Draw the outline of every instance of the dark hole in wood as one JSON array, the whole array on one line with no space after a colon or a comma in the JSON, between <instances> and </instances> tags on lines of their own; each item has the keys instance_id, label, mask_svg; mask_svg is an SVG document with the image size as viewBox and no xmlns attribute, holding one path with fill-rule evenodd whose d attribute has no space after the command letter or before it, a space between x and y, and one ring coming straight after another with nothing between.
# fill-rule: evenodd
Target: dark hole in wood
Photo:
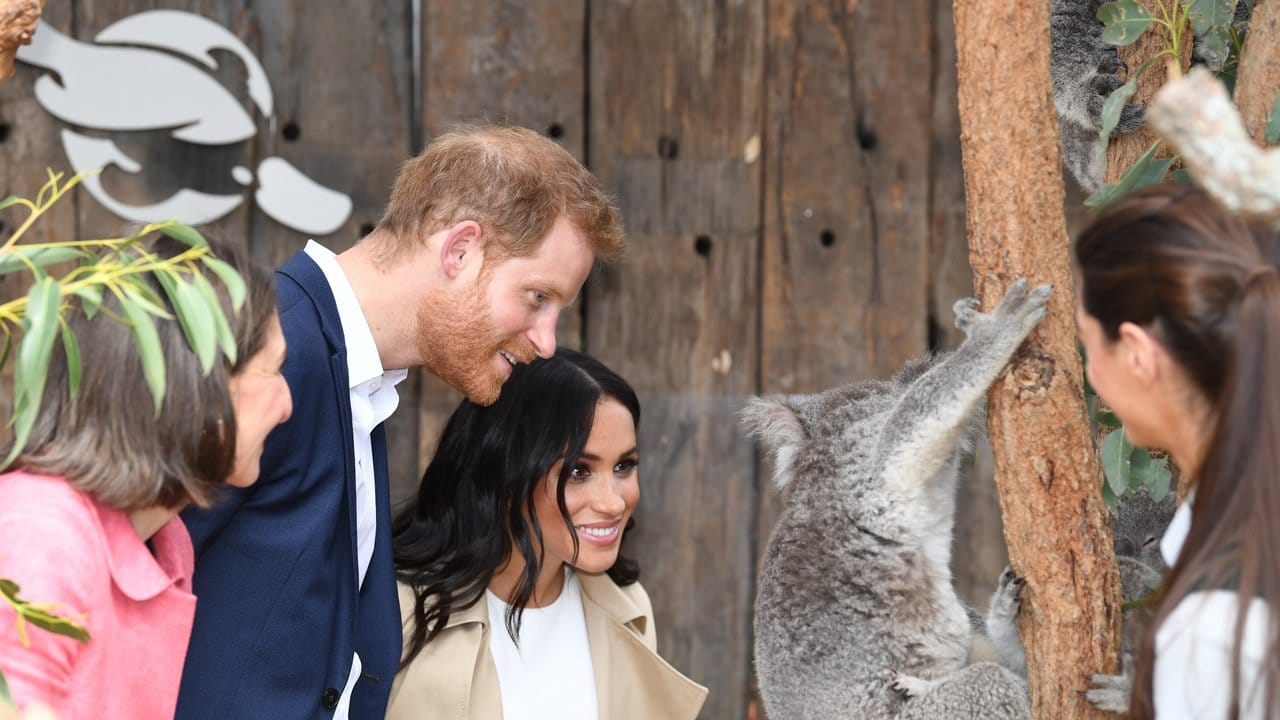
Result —
<instances>
[{"instance_id":1,"label":"dark hole in wood","mask_svg":"<svg viewBox=\"0 0 1280 720\"><path fill-rule=\"evenodd\" d=\"M878 135L870 128L859 121L856 131L857 140L860 146L864 150L871 150L875 148L878 143Z\"/></svg>"},{"instance_id":2,"label":"dark hole in wood","mask_svg":"<svg viewBox=\"0 0 1280 720\"><path fill-rule=\"evenodd\" d=\"M284 125L282 129L282 135L286 141L296 141L300 136L300 128L295 122L289 122Z\"/></svg>"},{"instance_id":3,"label":"dark hole in wood","mask_svg":"<svg viewBox=\"0 0 1280 720\"><path fill-rule=\"evenodd\" d=\"M546 135L553 139L560 139L564 134L564 127L558 123L552 123L546 130Z\"/></svg>"},{"instance_id":4,"label":"dark hole in wood","mask_svg":"<svg viewBox=\"0 0 1280 720\"><path fill-rule=\"evenodd\" d=\"M359 232L362 238L368 235L374 231L375 227L374 223L367 223L367 222L360 225Z\"/></svg>"},{"instance_id":5,"label":"dark hole in wood","mask_svg":"<svg viewBox=\"0 0 1280 720\"><path fill-rule=\"evenodd\" d=\"M706 235L700 235L696 237L694 245L695 252L701 256L705 257L709 257L712 247L712 241L710 237Z\"/></svg>"},{"instance_id":6,"label":"dark hole in wood","mask_svg":"<svg viewBox=\"0 0 1280 720\"><path fill-rule=\"evenodd\" d=\"M658 141L658 153L661 158L670 160L676 158L678 154L678 140L668 137L660 137Z\"/></svg>"},{"instance_id":7,"label":"dark hole in wood","mask_svg":"<svg viewBox=\"0 0 1280 720\"><path fill-rule=\"evenodd\" d=\"M823 247L832 247L835 243L835 235L830 229L825 229L820 234L819 238L820 242Z\"/></svg>"},{"instance_id":8,"label":"dark hole in wood","mask_svg":"<svg viewBox=\"0 0 1280 720\"><path fill-rule=\"evenodd\" d=\"M933 312L929 312L927 318L927 345L930 352L935 353L941 351L944 339L943 329L937 317Z\"/></svg>"},{"instance_id":9,"label":"dark hole in wood","mask_svg":"<svg viewBox=\"0 0 1280 720\"><path fill-rule=\"evenodd\" d=\"M10 131L10 125L7 123L0 123L0 142L6 141Z\"/></svg>"}]
</instances>

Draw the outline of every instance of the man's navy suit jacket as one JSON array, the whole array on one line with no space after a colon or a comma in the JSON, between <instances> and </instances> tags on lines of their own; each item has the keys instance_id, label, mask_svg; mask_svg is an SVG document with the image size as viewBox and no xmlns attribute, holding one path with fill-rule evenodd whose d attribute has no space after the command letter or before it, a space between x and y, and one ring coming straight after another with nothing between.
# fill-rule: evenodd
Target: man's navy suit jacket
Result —
<instances>
[{"instance_id":1,"label":"man's navy suit jacket","mask_svg":"<svg viewBox=\"0 0 1280 720\"><path fill-rule=\"evenodd\" d=\"M372 434L376 495L375 547L362 588L358 588L354 454L347 357L337 306L321 269L301 251L276 273L280 318L288 348L284 371L293 399L293 417L267 436L258 482L248 489L228 488L209 510L188 509L181 514L191 533L197 559L193 583L198 605L178 701L177 718L330 718L349 675L354 651L359 653L363 671L350 700L350 719L382 719L401 650L401 628L390 543L389 493L385 435L381 424Z\"/></svg>"}]
</instances>

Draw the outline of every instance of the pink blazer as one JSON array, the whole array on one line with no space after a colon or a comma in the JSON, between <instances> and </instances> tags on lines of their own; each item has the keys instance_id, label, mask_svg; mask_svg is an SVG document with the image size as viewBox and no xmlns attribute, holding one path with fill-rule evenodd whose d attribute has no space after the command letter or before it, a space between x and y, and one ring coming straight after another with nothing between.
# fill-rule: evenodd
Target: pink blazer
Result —
<instances>
[{"instance_id":1,"label":"pink blazer","mask_svg":"<svg viewBox=\"0 0 1280 720\"><path fill-rule=\"evenodd\" d=\"M192 544L183 522L176 517L151 538L151 551L136 533L126 512L110 508L75 490L62 478L34 475L20 471L0 475L0 576L18 583L22 599L40 603L59 602L61 614L84 614L83 622L92 636L86 644L27 625L28 648L21 645L12 607L0 601L0 668L19 707L38 700L52 707L61 720L112 718L172 718L195 608L190 579L194 563Z\"/></svg>"}]
</instances>

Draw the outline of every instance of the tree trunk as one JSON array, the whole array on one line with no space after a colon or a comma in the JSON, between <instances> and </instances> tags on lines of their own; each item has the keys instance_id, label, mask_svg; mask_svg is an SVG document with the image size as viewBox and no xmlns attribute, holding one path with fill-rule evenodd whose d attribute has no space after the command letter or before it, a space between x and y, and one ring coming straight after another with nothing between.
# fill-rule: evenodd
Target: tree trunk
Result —
<instances>
[{"instance_id":1,"label":"tree trunk","mask_svg":"<svg viewBox=\"0 0 1280 720\"><path fill-rule=\"evenodd\" d=\"M36 29L44 4L46 0L0 0L0 84L12 76L15 56L19 46L28 44Z\"/></svg>"},{"instance_id":2,"label":"tree trunk","mask_svg":"<svg viewBox=\"0 0 1280 720\"><path fill-rule=\"evenodd\" d=\"M1274 103L1280 93L1280 0L1259 0L1255 6L1247 31L1245 47L1242 51L1235 89L1235 99L1249 134L1257 145L1264 145L1264 129L1270 118Z\"/></svg>"},{"instance_id":3,"label":"tree trunk","mask_svg":"<svg viewBox=\"0 0 1280 720\"><path fill-rule=\"evenodd\" d=\"M1083 380L1075 336L1073 286L1063 212L1064 188L1049 70L1048 2L1011 3L1006 0L955 0L960 110L969 245L975 288L985 307L994 307L1013 278L1026 275L1034 283L1051 282L1055 288L1046 319L1015 357L1009 372L992 388L989 401L989 423L1006 538L1013 567L1026 579L1020 627L1028 658L1028 676L1033 712L1037 718L1102 718L1080 695L1089 674L1118 672L1120 589L1105 508L1100 495L1101 476L1083 402Z\"/></svg>"}]
</instances>

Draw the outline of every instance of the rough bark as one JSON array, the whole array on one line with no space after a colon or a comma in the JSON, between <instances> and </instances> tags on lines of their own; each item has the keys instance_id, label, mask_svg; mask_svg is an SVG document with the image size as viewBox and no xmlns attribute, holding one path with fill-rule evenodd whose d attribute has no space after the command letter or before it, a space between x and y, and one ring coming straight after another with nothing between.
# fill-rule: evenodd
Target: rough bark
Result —
<instances>
[{"instance_id":1,"label":"rough bark","mask_svg":"<svg viewBox=\"0 0 1280 720\"><path fill-rule=\"evenodd\" d=\"M1135 132L1113 138L1107 147L1107 166L1104 183L1115 184L1124 174L1150 147L1158 139L1149 122ZM1130 73L1136 72L1142 63L1155 56L1164 49L1165 38L1161 29L1153 25L1133 44L1117 48L1121 58L1127 65ZM1130 102L1149 106L1156 93L1168 80L1168 59L1154 62L1137 81L1137 90ZM1193 35L1187 27L1180 50L1180 64L1183 71L1190 66ZM1138 0L1158 18L1162 15L1161 3L1168 4L1169 0ZM1157 157L1168 157L1173 154L1166 146L1157 151Z\"/></svg>"},{"instance_id":2,"label":"rough bark","mask_svg":"<svg viewBox=\"0 0 1280 720\"><path fill-rule=\"evenodd\" d=\"M1258 145L1264 144L1264 129L1270 118L1274 102L1280 94L1280 0L1259 0L1255 6L1247 31L1246 42L1241 54L1235 89L1235 99L1249 134Z\"/></svg>"},{"instance_id":3,"label":"rough bark","mask_svg":"<svg viewBox=\"0 0 1280 720\"><path fill-rule=\"evenodd\" d=\"M0 0L0 84L12 76L15 57L19 47L29 43L39 21L45 0Z\"/></svg>"},{"instance_id":4,"label":"rough bark","mask_svg":"<svg viewBox=\"0 0 1280 720\"><path fill-rule=\"evenodd\" d=\"M975 288L985 307L993 307L1014 277L1027 275L1034 283L1049 282L1056 288L1045 320L1016 356L1010 369L989 394L989 423L1006 538L1013 567L1026 578L1020 630L1028 652L1028 676L1033 712L1039 718L1105 717L1084 702L1078 691L1087 686L1087 674L1118 671L1120 592L1105 507L1100 496L1101 475L1085 413L1081 369L1075 339L1073 288L1063 210L1064 192L1049 69L1048 2L1011 3L1006 0L955 0L960 110L969 245Z\"/></svg>"},{"instance_id":5,"label":"rough bark","mask_svg":"<svg viewBox=\"0 0 1280 720\"><path fill-rule=\"evenodd\" d=\"M1261 150L1250 138L1238 112L1227 95L1225 87L1203 68L1197 68L1180 79L1169 83L1161 90L1152 106L1149 121L1159 134L1182 156L1184 165L1193 178L1229 209L1266 222L1280 223L1280 149Z\"/></svg>"}]
</instances>

